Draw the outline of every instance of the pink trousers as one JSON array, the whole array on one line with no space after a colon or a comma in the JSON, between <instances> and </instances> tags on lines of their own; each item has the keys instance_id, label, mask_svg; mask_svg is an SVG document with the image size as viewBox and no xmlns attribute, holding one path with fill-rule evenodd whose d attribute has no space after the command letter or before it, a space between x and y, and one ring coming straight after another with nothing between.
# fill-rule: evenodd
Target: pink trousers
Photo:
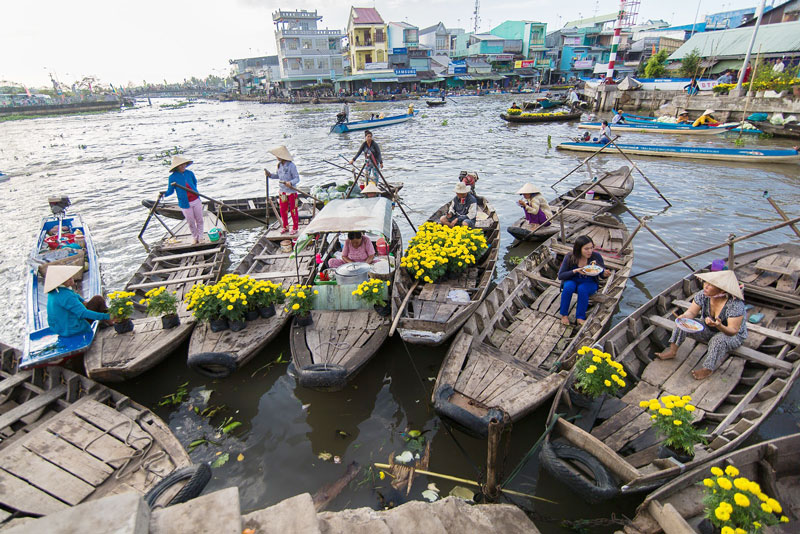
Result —
<instances>
[{"instance_id":1,"label":"pink trousers","mask_svg":"<svg viewBox=\"0 0 800 534\"><path fill-rule=\"evenodd\" d=\"M188 224L191 234L195 240L200 241L204 232L203 209L202 202L199 198L190 202L190 207L186 209L181 209L182 212Z\"/></svg>"}]
</instances>

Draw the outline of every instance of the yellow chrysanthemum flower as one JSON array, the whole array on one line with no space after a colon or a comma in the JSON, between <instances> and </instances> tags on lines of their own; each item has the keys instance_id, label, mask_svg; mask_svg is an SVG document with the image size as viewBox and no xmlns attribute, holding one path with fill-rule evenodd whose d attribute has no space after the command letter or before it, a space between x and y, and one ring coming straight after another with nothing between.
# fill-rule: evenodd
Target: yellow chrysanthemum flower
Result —
<instances>
[{"instance_id":1,"label":"yellow chrysanthemum flower","mask_svg":"<svg viewBox=\"0 0 800 534\"><path fill-rule=\"evenodd\" d=\"M718 476L718 477L723 475L725 473L718 467L712 467L710 470L713 475Z\"/></svg>"},{"instance_id":2,"label":"yellow chrysanthemum flower","mask_svg":"<svg viewBox=\"0 0 800 534\"><path fill-rule=\"evenodd\" d=\"M728 465L725 469L725 473L729 476L731 477L735 477L739 475L739 471L736 467L732 465Z\"/></svg>"},{"instance_id":3,"label":"yellow chrysanthemum flower","mask_svg":"<svg viewBox=\"0 0 800 534\"><path fill-rule=\"evenodd\" d=\"M726 478L722 477L718 477L716 482L721 488L725 490L729 490L733 487L731 481Z\"/></svg>"},{"instance_id":4,"label":"yellow chrysanthemum flower","mask_svg":"<svg viewBox=\"0 0 800 534\"><path fill-rule=\"evenodd\" d=\"M673 420L673 424L676 426L678 426L682 425L682 421L675 419L677 420Z\"/></svg>"},{"instance_id":5,"label":"yellow chrysanthemum flower","mask_svg":"<svg viewBox=\"0 0 800 534\"><path fill-rule=\"evenodd\" d=\"M767 503L773 511L773 512L778 513L782 513L782 507L779 503L778 501L773 498L768 498Z\"/></svg>"},{"instance_id":6,"label":"yellow chrysanthemum flower","mask_svg":"<svg viewBox=\"0 0 800 534\"><path fill-rule=\"evenodd\" d=\"M714 481L709 478L705 478L703 481L703 483L705 486L710 488L715 486L715 485Z\"/></svg>"},{"instance_id":7,"label":"yellow chrysanthemum flower","mask_svg":"<svg viewBox=\"0 0 800 534\"><path fill-rule=\"evenodd\" d=\"M750 501L746 496L741 493L735 493L734 496L734 502L739 506L744 508L745 507L749 507L750 503Z\"/></svg>"}]
</instances>

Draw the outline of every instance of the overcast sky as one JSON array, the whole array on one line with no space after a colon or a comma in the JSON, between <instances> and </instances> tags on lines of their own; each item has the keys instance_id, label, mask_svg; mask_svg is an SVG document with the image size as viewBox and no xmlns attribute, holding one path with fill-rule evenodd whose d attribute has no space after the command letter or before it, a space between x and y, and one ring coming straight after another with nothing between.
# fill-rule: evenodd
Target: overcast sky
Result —
<instances>
[{"instance_id":1,"label":"overcast sky","mask_svg":"<svg viewBox=\"0 0 800 534\"><path fill-rule=\"evenodd\" d=\"M279 9L317 9L322 18L321 27L344 29L351 6L376 7L386 22L404 20L423 28L441 20L447 27L461 27L471 31L474 0L383 0L354 3L350 0L329 0L314 2L307 0L136 0L132 2L110 2L106 0L34 0L30 1L4 1L2 8L3 29L0 34L0 82L13 81L33 86L49 85L49 72L67 84L86 76L95 76L103 82L118 85L144 82L179 81L194 76L201 78L209 74L222 75L230 71L229 59L277 53L271 13ZM548 31L561 27L566 21L617 11L620 2L612 0L481 0L479 31L487 31L506 20L536 20L548 23ZM638 20L661 19L674 24L689 24L694 21L698 0L642 0ZM707 14L756 6L757 0L701 0L699 21Z\"/></svg>"}]
</instances>

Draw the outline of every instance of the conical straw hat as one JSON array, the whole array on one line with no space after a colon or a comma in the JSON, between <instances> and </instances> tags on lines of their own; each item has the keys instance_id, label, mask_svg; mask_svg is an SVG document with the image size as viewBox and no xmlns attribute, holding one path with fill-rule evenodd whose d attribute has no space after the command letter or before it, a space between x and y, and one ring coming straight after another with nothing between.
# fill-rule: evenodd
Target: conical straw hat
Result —
<instances>
[{"instance_id":1,"label":"conical straw hat","mask_svg":"<svg viewBox=\"0 0 800 534\"><path fill-rule=\"evenodd\" d=\"M274 148L270 150L270 153L274 155L277 158L286 161L292 161L293 157L289 151L283 144L279 146Z\"/></svg>"},{"instance_id":2,"label":"conical straw hat","mask_svg":"<svg viewBox=\"0 0 800 534\"><path fill-rule=\"evenodd\" d=\"M372 193L379 194L381 193L380 189L373 183L371 182L361 190L361 193L363 194Z\"/></svg>"},{"instance_id":3,"label":"conical straw hat","mask_svg":"<svg viewBox=\"0 0 800 534\"><path fill-rule=\"evenodd\" d=\"M187 164L191 164L194 162L186 157L176 155L172 157L170 168L170 172L174 171L177 167L185 163Z\"/></svg>"},{"instance_id":4,"label":"conical straw hat","mask_svg":"<svg viewBox=\"0 0 800 534\"><path fill-rule=\"evenodd\" d=\"M703 273L696 275L696 277L728 293L729 294L742 300L744 299L739 283L733 271L727 270L722 271Z\"/></svg>"},{"instance_id":5,"label":"conical straw hat","mask_svg":"<svg viewBox=\"0 0 800 534\"><path fill-rule=\"evenodd\" d=\"M525 183L517 192L516 194L530 194L541 193L540 189L534 185L530 183Z\"/></svg>"},{"instance_id":6,"label":"conical straw hat","mask_svg":"<svg viewBox=\"0 0 800 534\"><path fill-rule=\"evenodd\" d=\"M54 265L47 268L44 289L45 293L48 293L62 284L83 270L83 266L70 266Z\"/></svg>"},{"instance_id":7,"label":"conical straw hat","mask_svg":"<svg viewBox=\"0 0 800 534\"><path fill-rule=\"evenodd\" d=\"M716 112L715 111L715 110L708 108L710 109L706 109L703 113L703 115L711 115Z\"/></svg>"}]
</instances>

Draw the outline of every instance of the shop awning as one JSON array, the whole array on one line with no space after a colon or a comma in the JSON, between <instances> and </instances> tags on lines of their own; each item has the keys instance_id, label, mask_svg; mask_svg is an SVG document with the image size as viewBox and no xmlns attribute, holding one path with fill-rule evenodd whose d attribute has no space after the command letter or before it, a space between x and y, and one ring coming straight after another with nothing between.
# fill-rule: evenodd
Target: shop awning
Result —
<instances>
[{"instance_id":1,"label":"shop awning","mask_svg":"<svg viewBox=\"0 0 800 534\"><path fill-rule=\"evenodd\" d=\"M473 81L496 80L501 80L505 78L505 76L488 74L483 75L479 74L475 74L471 75L460 75L455 78L463 81Z\"/></svg>"},{"instance_id":2,"label":"shop awning","mask_svg":"<svg viewBox=\"0 0 800 534\"><path fill-rule=\"evenodd\" d=\"M437 78L430 79L420 80L420 83L427 84L438 83L445 80L445 78L441 77L435 77Z\"/></svg>"}]
</instances>

